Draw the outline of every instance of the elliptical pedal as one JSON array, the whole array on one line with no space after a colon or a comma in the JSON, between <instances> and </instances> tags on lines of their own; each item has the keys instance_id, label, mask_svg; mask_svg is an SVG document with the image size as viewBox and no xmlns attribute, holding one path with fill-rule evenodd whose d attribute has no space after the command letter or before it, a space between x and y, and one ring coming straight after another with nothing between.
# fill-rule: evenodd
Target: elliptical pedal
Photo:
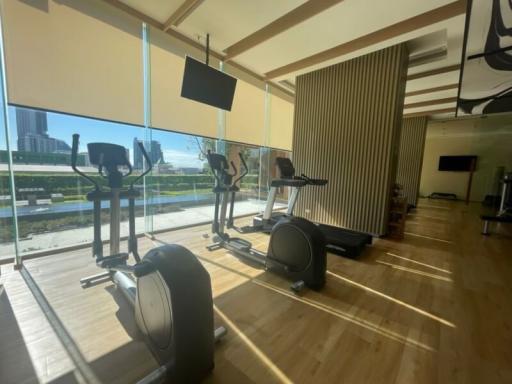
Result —
<instances>
[{"instance_id":1,"label":"elliptical pedal","mask_svg":"<svg viewBox=\"0 0 512 384\"><path fill-rule=\"evenodd\" d=\"M291 290L296 293L300 293L305 287L305 282L301 280L301 281L294 282L290 287Z\"/></svg>"}]
</instances>

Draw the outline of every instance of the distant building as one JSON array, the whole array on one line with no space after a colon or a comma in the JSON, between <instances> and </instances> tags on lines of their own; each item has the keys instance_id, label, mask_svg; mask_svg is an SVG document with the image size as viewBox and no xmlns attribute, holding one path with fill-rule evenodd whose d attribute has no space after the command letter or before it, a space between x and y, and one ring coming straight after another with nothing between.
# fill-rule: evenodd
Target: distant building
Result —
<instances>
[{"instance_id":1,"label":"distant building","mask_svg":"<svg viewBox=\"0 0 512 384\"><path fill-rule=\"evenodd\" d=\"M179 172L186 175L198 174L202 173L202 170L200 168L192 167L181 167L177 169L179 170Z\"/></svg>"},{"instance_id":2,"label":"distant building","mask_svg":"<svg viewBox=\"0 0 512 384\"><path fill-rule=\"evenodd\" d=\"M161 149L161 145L158 141L152 140L150 143L150 147L148 150L148 145L144 143L144 146L152 163L155 164L162 163L164 162L163 153ZM141 142L136 138L134 138L133 143L134 169L143 169L143 155L140 148L138 143Z\"/></svg>"},{"instance_id":3,"label":"distant building","mask_svg":"<svg viewBox=\"0 0 512 384\"><path fill-rule=\"evenodd\" d=\"M171 164L159 164L159 166L154 170L157 170L159 174L177 174L178 172L178 170Z\"/></svg>"},{"instance_id":4,"label":"distant building","mask_svg":"<svg viewBox=\"0 0 512 384\"><path fill-rule=\"evenodd\" d=\"M16 108L16 121L18 140L18 151L22 152L43 153L71 153L71 148L68 144L61 140L53 138L48 135L47 118L46 112L20 108Z\"/></svg>"},{"instance_id":5,"label":"distant building","mask_svg":"<svg viewBox=\"0 0 512 384\"><path fill-rule=\"evenodd\" d=\"M11 151L11 157L14 164L27 164L50 165L63 165L70 166L71 162L71 155L68 153L60 153L56 152L52 153L37 152L33 152ZM88 153L79 153L77 159L77 166L90 166L88 155ZM0 163L8 163L8 154L6 150L0 150Z\"/></svg>"}]
</instances>

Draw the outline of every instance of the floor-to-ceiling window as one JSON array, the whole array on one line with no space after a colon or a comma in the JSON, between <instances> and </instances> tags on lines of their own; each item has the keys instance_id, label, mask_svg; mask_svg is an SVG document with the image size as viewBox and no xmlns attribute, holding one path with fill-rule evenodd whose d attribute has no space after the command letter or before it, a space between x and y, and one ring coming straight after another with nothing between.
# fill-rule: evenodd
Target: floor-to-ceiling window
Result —
<instances>
[{"instance_id":1,"label":"floor-to-ceiling window","mask_svg":"<svg viewBox=\"0 0 512 384\"><path fill-rule=\"evenodd\" d=\"M10 182L8 158L7 145L6 128L4 124L4 110L2 107L0 110L0 259L13 258L15 254L15 235L13 219L12 198L10 187ZM0 101L3 105L4 100L0 91Z\"/></svg>"},{"instance_id":2,"label":"floor-to-ceiling window","mask_svg":"<svg viewBox=\"0 0 512 384\"><path fill-rule=\"evenodd\" d=\"M92 203L86 200L86 193L92 190L92 185L73 172L70 165L72 135L76 133L80 135L78 163L80 169L105 185L96 168L90 164L87 152L87 144L93 142L108 142L122 145L127 148L130 158L134 155L131 145L134 139L142 139L143 130L141 127L18 107L9 107L15 189L17 202L16 213L18 220L19 250L23 255L50 249L56 249L82 243L87 244L92 241ZM108 240L109 232L107 227L109 202L102 202L102 238ZM121 236L127 235L127 209L124 201L122 212ZM142 198L137 201L136 213L139 218L143 216L143 202ZM143 231L143 223L137 227L139 231Z\"/></svg>"},{"instance_id":3,"label":"floor-to-ceiling window","mask_svg":"<svg viewBox=\"0 0 512 384\"><path fill-rule=\"evenodd\" d=\"M8 172L5 127L0 130L0 256L9 258L15 254L14 240L19 239L18 254L26 255L78 245L88 246L92 238L92 205L84 198L91 185L73 173L70 167L71 134L80 133L79 166L88 174L97 176L97 169L89 164L86 145L95 141L113 142L125 146L134 165L134 176L144 168L137 142L143 142L154 164L154 171L140 184L141 196L136 206L137 232L149 232L208 222L212 218L214 197L211 191L213 180L203 153L207 147L220 151L239 165L238 153L244 155L249 171L240 184L241 190L236 202L235 215L252 214L263 209L271 179L277 177L273 164L276 153L289 157L289 152L270 147L287 147L269 131L282 132L288 121L273 117L280 106L276 101L269 107L270 90L261 80L247 79L247 74L234 72L212 58L211 65L239 77L233 110L228 112L181 98L180 93L185 54L203 60L203 52L184 45L163 32L146 26L101 2L71 1L64 6L51 2L46 13L42 13L30 3L13 2L4 7L2 17L7 44L5 72L8 80L9 124L14 192L10 192L11 181ZM72 23L88 34L72 36L61 42L65 29L62 19ZM103 240L108 239L108 201L102 204ZM121 236L127 235L127 211L122 209ZM24 25L28 17L37 19L40 30L31 29L34 24ZM279 193L278 208L286 204L286 190ZM16 238L13 223L15 217L18 221L18 234ZM13 218L12 197L17 200ZM35 63L27 70L26 63ZM22 35L34 36L23 40Z\"/></svg>"},{"instance_id":4,"label":"floor-to-ceiling window","mask_svg":"<svg viewBox=\"0 0 512 384\"><path fill-rule=\"evenodd\" d=\"M93 142L110 142L124 146L134 167L133 177L142 172L145 165L138 143L143 141L153 163L153 174L146 179L145 190L148 196L144 202L144 193L136 202L136 226L139 233L147 230L143 218L145 204L148 214L152 215L153 230L162 230L208 222L212 219L214 198L212 191L214 180L204 156L205 150L217 148L215 139L189 135L152 128L151 141L146 140L143 127L18 107L9 107L15 189L17 202L16 213L18 220L19 250L23 255L82 244L89 244L92 240L92 203L86 200L86 193L92 190L91 185L73 172L70 166L71 137L75 132L80 135L78 165L82 171L101 180L96 168L88 162L87 144ZM242 170L238 154L244 157L249 171L240 184L241 189L235 205L235 215L244 215L258 212L263 208L271 178L279 177L274 169L268 171L269 162L273 164L277 155L287 155L285 151L279 151L232 142L224 142L224 152L229 159L235 161L239 174ZM7 153L3 147L2 165L0 169L2 246L8 247L2 255L13 255L12 213L9 196L9 183L5 158ZM102 239L108 240L108 202L102 202ZM127 205L123 201L121 235L126 236L128 232ZM276 207L282 207L286 200L280 199Z\"/></svg>"}]
</instances>

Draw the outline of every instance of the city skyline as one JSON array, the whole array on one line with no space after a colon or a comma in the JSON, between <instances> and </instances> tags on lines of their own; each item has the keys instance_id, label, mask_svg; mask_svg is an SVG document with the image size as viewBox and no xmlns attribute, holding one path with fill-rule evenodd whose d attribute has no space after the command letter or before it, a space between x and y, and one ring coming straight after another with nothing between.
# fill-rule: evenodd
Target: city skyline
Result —
<instances>
[{"instance_id":1,"label":"city skyline","mask_svg":"<svg viewBox=\"0 0 512 384\"><path fill-rule=\"evenodd\" d=\"M64 141L67 145L71 145L71 138L74 133L80 134L80 143L79 152L87 152L87 144L91 142L109 142L122 145L126 148L131 149L133 145L133 138L144 140L144 128L121 123L117 123L88 118L50 112L47 112L47 131L50 136ZM199 159L199 150L193 136L167 131L152 129L152 140L160 142L164 161L171 164L177 168L189 167L202 168L205 162ZM9 119L11 150L18 150L18 145L16 114L16 107L9 106ZM0 140L0 149L5 149L4 140ZM134 163L133 151L130 151L130 161ZM3 129L0 138L6 137Z\"/></svg>"},{"instance_id":2,"label":"city skyline","mask_svg":"<svg viewBox=\"0 0 512 384\"><path fill-rule=\"evenodd\" d=\"M23 108L15 108L16 118L17 145L18 151L38 153L71 153L71 147L62 140L51 137L48 132L47 112Z\"/></svg>"}]
</instances>

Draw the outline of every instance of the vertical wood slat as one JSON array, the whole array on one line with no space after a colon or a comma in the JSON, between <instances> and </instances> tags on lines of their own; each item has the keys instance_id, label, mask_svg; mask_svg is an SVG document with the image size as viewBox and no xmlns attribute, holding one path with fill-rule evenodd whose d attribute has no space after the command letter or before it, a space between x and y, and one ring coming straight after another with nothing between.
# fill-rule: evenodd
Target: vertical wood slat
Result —
<instances>
[{"instance_id":1,"label":"vertical wood slat","mask_svg":"<svg viewBox=\"0 0 512 384\"><path fill-rule=\"evenodd\" d=\"M407 199L408 204L416 206L419 192L420 181L424 150L427 122L427 116L417 117L404 118L403 121L400 143L400 150L398 162L396 182L402 185L404 195Z\"/></svg>"},{"instance_id":2,"label":"vertical wood slat","mask_svg":"<svg viewBox=\"0 0 512 384\"><path fill-rule=\"evenodd\" d=\"M296 213L311 220L379 235L385 233L391 186L396 176L399 144L404 97L408 55L406 47L402 44L376 52L342 63L297 77L293 147L293 159L298 172L330 180L326 187L305 187L296 206Z\"/></svg>"}]
</instances>

